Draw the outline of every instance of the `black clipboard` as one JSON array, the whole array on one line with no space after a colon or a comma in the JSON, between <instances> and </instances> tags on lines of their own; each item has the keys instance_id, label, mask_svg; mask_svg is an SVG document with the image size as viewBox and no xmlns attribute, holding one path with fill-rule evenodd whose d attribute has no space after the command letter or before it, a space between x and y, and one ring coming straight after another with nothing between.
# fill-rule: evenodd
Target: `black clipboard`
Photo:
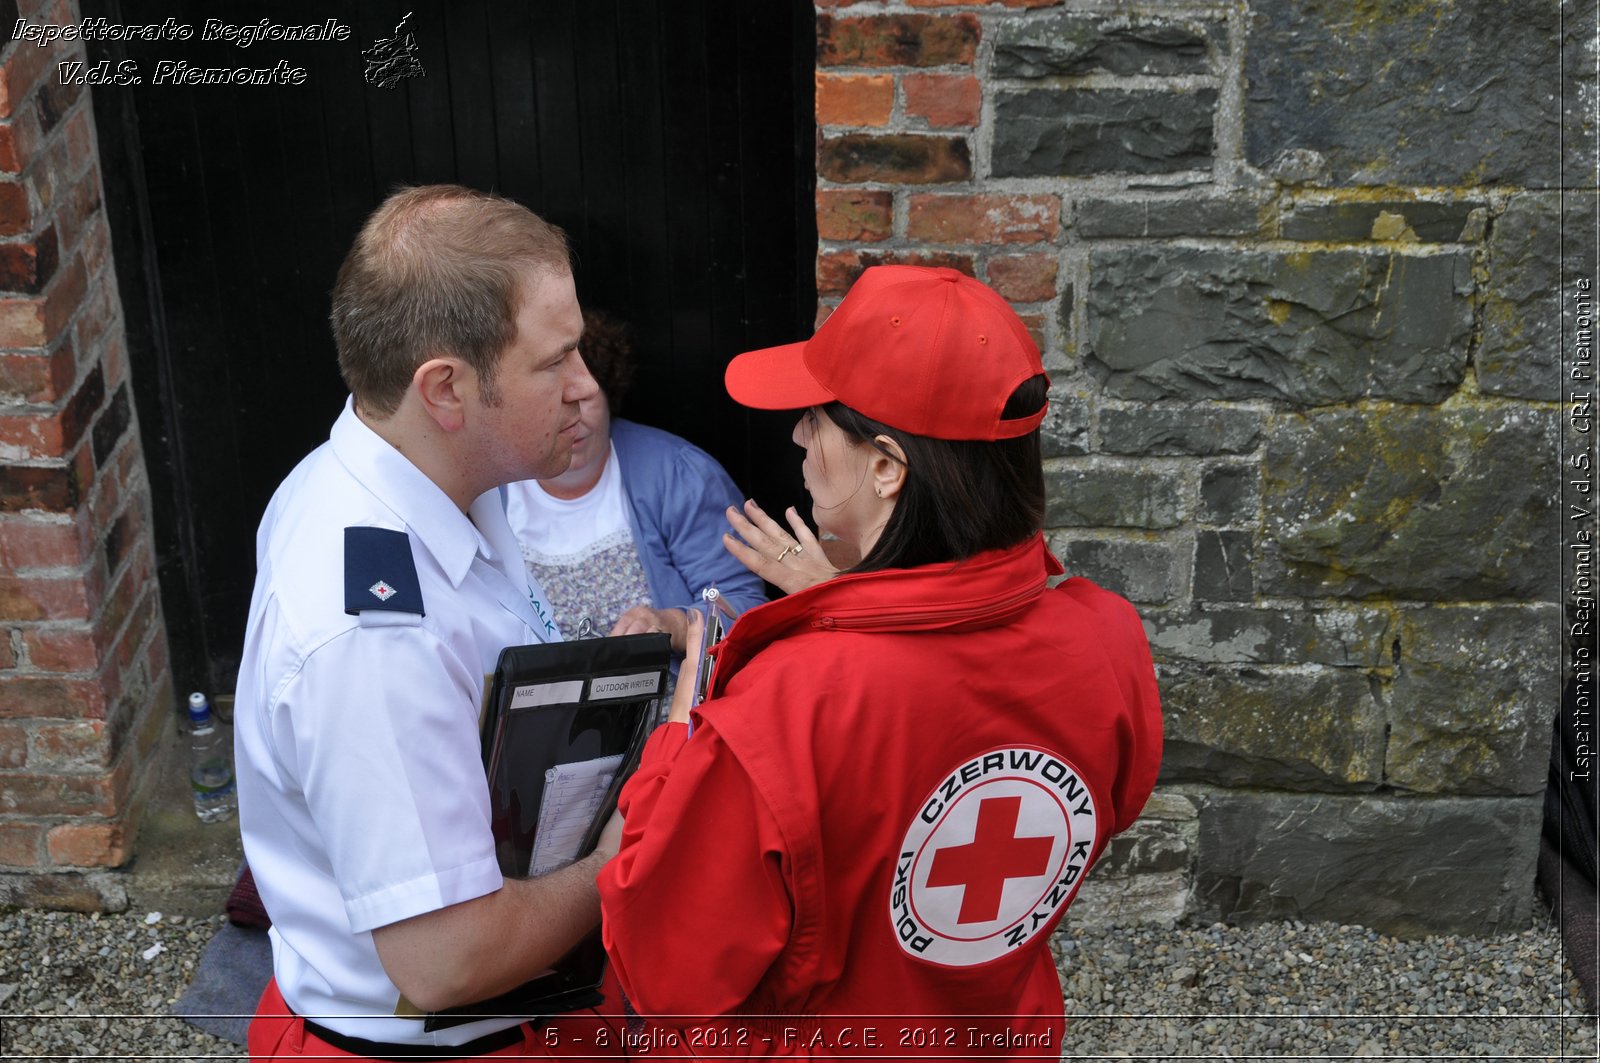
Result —
<instances>
[{"instance_id":1,"label":"black clipboard","mask_svg":"<svg viewBox=\"0 0 1600 1063\"><path fill-rule=\"evenodd\" d=\"M671 652L669 635L652 633L510 647L501 652L484 707L481 731L497 857L503 874L518 878L554 869L536 863L576 859L591 853L616 804L622 785L634 769L667 687ZM499 997L425 1016L424 1029L431 1031L491 1016L517 1015L535 1019L591 1006L603 1000L597 989L604 974L605 956L597 929L554 964L550 971ZM569 814L557 821L550 814L562 808ZM542 816L546 843L539 844ZM593 814L577 817L592 804Z\"/></svg>"}]
</instances>

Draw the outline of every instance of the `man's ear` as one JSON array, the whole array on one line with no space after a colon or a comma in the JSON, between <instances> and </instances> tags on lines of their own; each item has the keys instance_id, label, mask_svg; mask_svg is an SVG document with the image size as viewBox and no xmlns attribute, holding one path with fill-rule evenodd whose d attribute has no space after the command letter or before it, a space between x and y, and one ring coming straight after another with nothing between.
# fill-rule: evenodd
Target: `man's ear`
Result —
<instances>
[{"instance_id":1,"label":"man's ear","mask_svg":"<svg viewBox=\"0 0 1600 1063\"><path fill-rule=\"evenodd\" d=\"M458 359L450 357L436 357L428 360L418 367L413 376L411 387L428 416L445 432L457 432L465 423L464 387L472 372Z\"/></svg>"},{"instance_id":2,"label":"man's ear","mask_svg":"<svg viewBox=\"0 0 1600 1063\"><path fill-rule=\"evenodd\" d=\"M869 474L873 482L875 494L881 498L893 500L904 487L907 471L905 454L899 443L886 434L879 434L873 441L875 445L869 465Z\"/></svg>"}]
</instances>

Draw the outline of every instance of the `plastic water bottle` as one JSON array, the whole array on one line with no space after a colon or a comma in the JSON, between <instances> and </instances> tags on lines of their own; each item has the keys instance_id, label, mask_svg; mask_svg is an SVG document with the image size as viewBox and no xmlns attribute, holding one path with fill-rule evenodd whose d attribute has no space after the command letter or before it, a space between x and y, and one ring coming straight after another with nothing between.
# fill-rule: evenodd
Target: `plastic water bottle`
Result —
<instances>
[{"instance_id":1,"label":"plastic water bottle","mask_svg":"<svg viewBox=\"0 0 1600 1063\"><path fill-rule=\"evenodd\" d=\"M224 736L216 726L209 701L202 692L193 692L188 699L191 746L191 785L196 814L202 822L218 822L232 817L236 807L235 783L230 750Z\"/></svg>"}]
</instances>

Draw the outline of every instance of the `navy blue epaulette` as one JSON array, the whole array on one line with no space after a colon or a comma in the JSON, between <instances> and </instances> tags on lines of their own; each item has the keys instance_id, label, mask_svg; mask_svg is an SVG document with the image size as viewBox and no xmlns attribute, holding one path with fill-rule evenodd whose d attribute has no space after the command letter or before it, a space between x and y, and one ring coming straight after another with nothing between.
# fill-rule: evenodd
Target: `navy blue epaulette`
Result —
<instances>
[{"instance_id":1,"label":"navy blue epaulette","mask_svg":"<svg viewBox=\"0 0 1600 1063\"><path fill-rule=\"evenodd\" d=\"M374 610L426 615L408 535L403 531L363 526L344 528L345 556L345 613L352 615Z\"/></svg>"}]
</instances>

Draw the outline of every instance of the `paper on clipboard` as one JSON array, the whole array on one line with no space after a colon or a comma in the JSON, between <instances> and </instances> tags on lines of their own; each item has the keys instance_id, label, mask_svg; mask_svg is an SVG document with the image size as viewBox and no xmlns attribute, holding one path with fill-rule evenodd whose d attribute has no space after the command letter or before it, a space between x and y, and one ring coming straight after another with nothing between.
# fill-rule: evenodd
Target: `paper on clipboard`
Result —
<instances>
[{"instance_id":1,"label":"paper on clipboard","mask_svg":"<svg viewBox=\"0 0 1600 1063\"><path fill-rule=\"evenodd\" d=\"M584 761L558 764L547 769L544 774L545 782L528 874L534 876L546 874L574 862L624 760L620 753Z\"/></svg>"}]
</instances>

